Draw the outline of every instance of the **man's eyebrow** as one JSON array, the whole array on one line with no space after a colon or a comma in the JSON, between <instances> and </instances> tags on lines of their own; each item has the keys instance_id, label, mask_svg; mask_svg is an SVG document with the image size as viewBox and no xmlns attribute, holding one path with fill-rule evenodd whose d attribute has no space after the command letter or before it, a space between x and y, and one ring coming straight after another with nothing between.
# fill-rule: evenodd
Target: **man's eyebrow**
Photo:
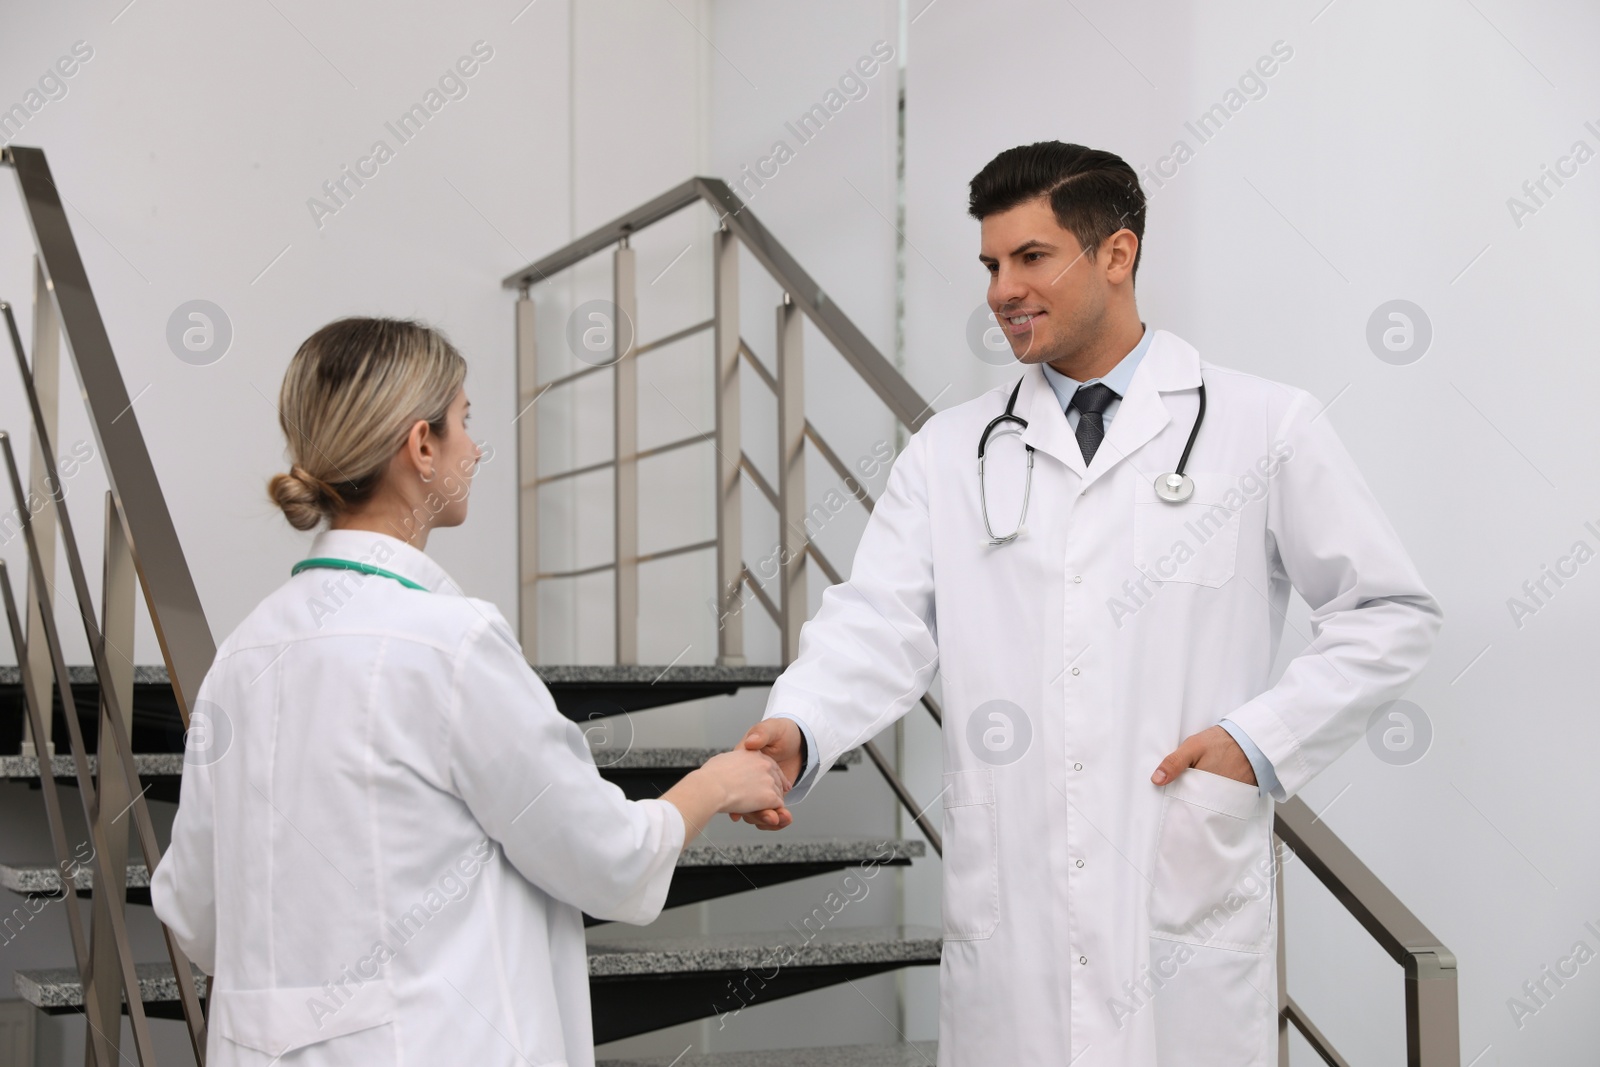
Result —
<instances>
[{"instance_id":1,"label":"man's eyebrow","mask_svg":"<svg viewBox=\"0 0 1600 1067\"><path fill-rule=\"evenodd\" d=\"M1036 238L1028 240L1011 251L1010 256L1020 255L1028 251L1036 249L1051 251L1055 251L1055 246ZM992 257L988 257L980 253L978 257L981 262L987 263L996 262Z\"/></svg>"}]
</instances>

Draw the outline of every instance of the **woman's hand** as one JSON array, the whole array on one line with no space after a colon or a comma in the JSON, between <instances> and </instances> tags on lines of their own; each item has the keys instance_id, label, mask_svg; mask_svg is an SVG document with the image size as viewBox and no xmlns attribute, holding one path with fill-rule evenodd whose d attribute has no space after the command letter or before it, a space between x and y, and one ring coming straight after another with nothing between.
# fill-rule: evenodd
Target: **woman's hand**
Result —
<instances>
[{"instance_id":1,"label":"woman's hand","mask_svg":"<svg viewBox=\"0 0 1600 1067\"><path fill-rule=\"evenodd\" d=\"M790 786L777 762L763 752L740 748L713 756L696 773L708 775L718 782L725 792L726 798L716 811L739 814L782 807L784 794Z\"/></svg>"},{"instance_id":2,"label":"woman's hand","mask_svg":"<svg viewBox=\"0 0 1600 1067\"><path fill-rule=\"evenodd\" d=\"M761 751L741 748L717 754L677 783L663 795L663 799L675 805L684 817L686 844L698 834L717 812L726 812L732 814L775 810L788 818L788 812L783 806L783 796L791 785L773 759Z\"/></svg>"}]
</instances>

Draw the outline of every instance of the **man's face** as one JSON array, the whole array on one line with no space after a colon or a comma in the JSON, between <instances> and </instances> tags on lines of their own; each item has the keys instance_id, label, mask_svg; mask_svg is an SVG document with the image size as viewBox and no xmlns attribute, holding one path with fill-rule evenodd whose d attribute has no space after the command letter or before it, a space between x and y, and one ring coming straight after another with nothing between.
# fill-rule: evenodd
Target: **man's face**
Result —
<instances>
[{"instance_id":1,"label":"man's face","mask_svg":"<svg viewBox=\"0 0 1600 1067\"><path fill-rule=\"evenodd\" d=\"M1051 362L1070 357L1098 333L1111 291L1103 270L1084 253L1076 237L1058 224L1046 196L1041 196L982 219L980 260L991 275L986 300L1021 363Z\"/></svg>"}]
</instances>

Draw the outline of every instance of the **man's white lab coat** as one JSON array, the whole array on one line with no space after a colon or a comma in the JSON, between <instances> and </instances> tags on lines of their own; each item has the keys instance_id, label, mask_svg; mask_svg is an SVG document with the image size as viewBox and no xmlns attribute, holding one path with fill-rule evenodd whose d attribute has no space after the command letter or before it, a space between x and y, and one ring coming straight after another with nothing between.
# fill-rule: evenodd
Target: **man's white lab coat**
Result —
<instances>
[{"instance_id":1,"label":"man's white lab coat","mask_svg":"<svg viewBox=\"0 0 1600 1067\"><path fill-rule=\"evenodd\" d=\"M1285 800L1360 737L1372 709L1400 693L1424 664L1442 615L1317 401L1304 391L1206 363L1181 338L1158 330L1088 470L1061 406L1038 366L1025 367L1016 412L1030 423L1021 440L1037 448L1026 532L1012 544L989 547L979 509L976 451L983 428L1003 410L1014 381L931 418L898 458L857 550L849 582L827 589L819 614L801 629L799 657L777 681L766 712L800 718L816 737L820 770L906 713L939 671L943 696L944 933L939 1056L941 1067L1053 1064L1081 1067L1259 1067L1277 1058L1272 801L1252 786L1193 768L1162 789L1149 775L1184 738L1230 717L1271 760ZM1016 525L1026 464L1018 437L996 436L988 451L988 504L998 534ZM1208 408L1188 466L1195 494L1183 505L1158 500L1152 483L1175 468L1196 414L1203 370ZM1310 644L1269 687L1292 585L1312 607Z\"/></svg>"},{"instance_id":2,"label":"man's white lab coat","mask_svg":"<svg viewBox=\"0 0 1600 1067\"><path fill-rule=\"evenodd\" d=\"M196 697L172 844L153 876L152 903L193 960L213 976L207 1064L379 1065L592 1065L593 1048L582 914L643 924L660 913L684 838L681 814L667 801L631 802L599 776L579 728L560 714L494 604L463 596L441 567L404 541L373 532L322 531L307 554L370 562L428 587L415 591L390 578L328 569L303 570L266 598L223 643Z\"/></svg>"}]
</instances>

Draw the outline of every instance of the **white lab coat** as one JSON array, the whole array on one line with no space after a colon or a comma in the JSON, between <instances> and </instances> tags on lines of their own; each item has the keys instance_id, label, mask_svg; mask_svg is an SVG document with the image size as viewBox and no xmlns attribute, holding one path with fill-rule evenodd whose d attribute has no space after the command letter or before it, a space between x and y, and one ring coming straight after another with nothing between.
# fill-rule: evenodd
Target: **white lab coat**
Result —
<instances>
[{"instance_id":1,"label":"white lab coat","mask_svg":"<svg viewBox=\"0 0 1600 1067\"><path fill-rule=\"evenodd\" d=\"M1255 1067L1276 1062L1276 985L1271 838L1273 801L1248 785L1192 768L1163 789L1148 781L1158 762L1189 735L1231 717L1272 761L1285 800L1360 737L1373 707L1399 694L1424 664L1442 615L1316 400L1305 391L1202 362L1194 347L1158 330L1088 471L1062 408L1038 366L1026 367L1015 412L1029 421L1023 439L1037 449L1025 534L1010 545L989 547L980 513L975 451L984 426L1002 412L1015 380L929 419L898 458L857 549L849 581L826 590L821 610L801 631L798 658L775 683L767 712L801 718L814 734L821 768L892 723L918 701L937 669L942 679L944 884L939 1063L944 1067L1057 1064L1078 1067ZM1015 527L1026 463L1017 437L996 436L989 452L989 506L997 535ZM1196 486L1191 501L1177 506L1155 498L1153 479L1174 469L1195 417L1202 369L1209 406L1187 468ZM1312 643L1269 688L1291 585L1311 606Z\"/></svg>"},{"instance_id":2,"label":"white lab coat","mask_svg":"<svg viewBox=\"0 0 1600 1067\"><path fill-rule=\"evenodd\" d=\"M561 716L494 604L466 596L425 553L387 535L339 529L318 534L308 554L371 562L432 589L414 591L389 578L322 569L303 570L266 598L223 643L197 695L172 842L152 880L154 910L213 981L207 1063L231 1065L593 1065L593 1052L583 912L641 924L659 914L684 840L681 814L667 801L631 802L599 776L578 726Z\"/></svg>"}]
</instances>

